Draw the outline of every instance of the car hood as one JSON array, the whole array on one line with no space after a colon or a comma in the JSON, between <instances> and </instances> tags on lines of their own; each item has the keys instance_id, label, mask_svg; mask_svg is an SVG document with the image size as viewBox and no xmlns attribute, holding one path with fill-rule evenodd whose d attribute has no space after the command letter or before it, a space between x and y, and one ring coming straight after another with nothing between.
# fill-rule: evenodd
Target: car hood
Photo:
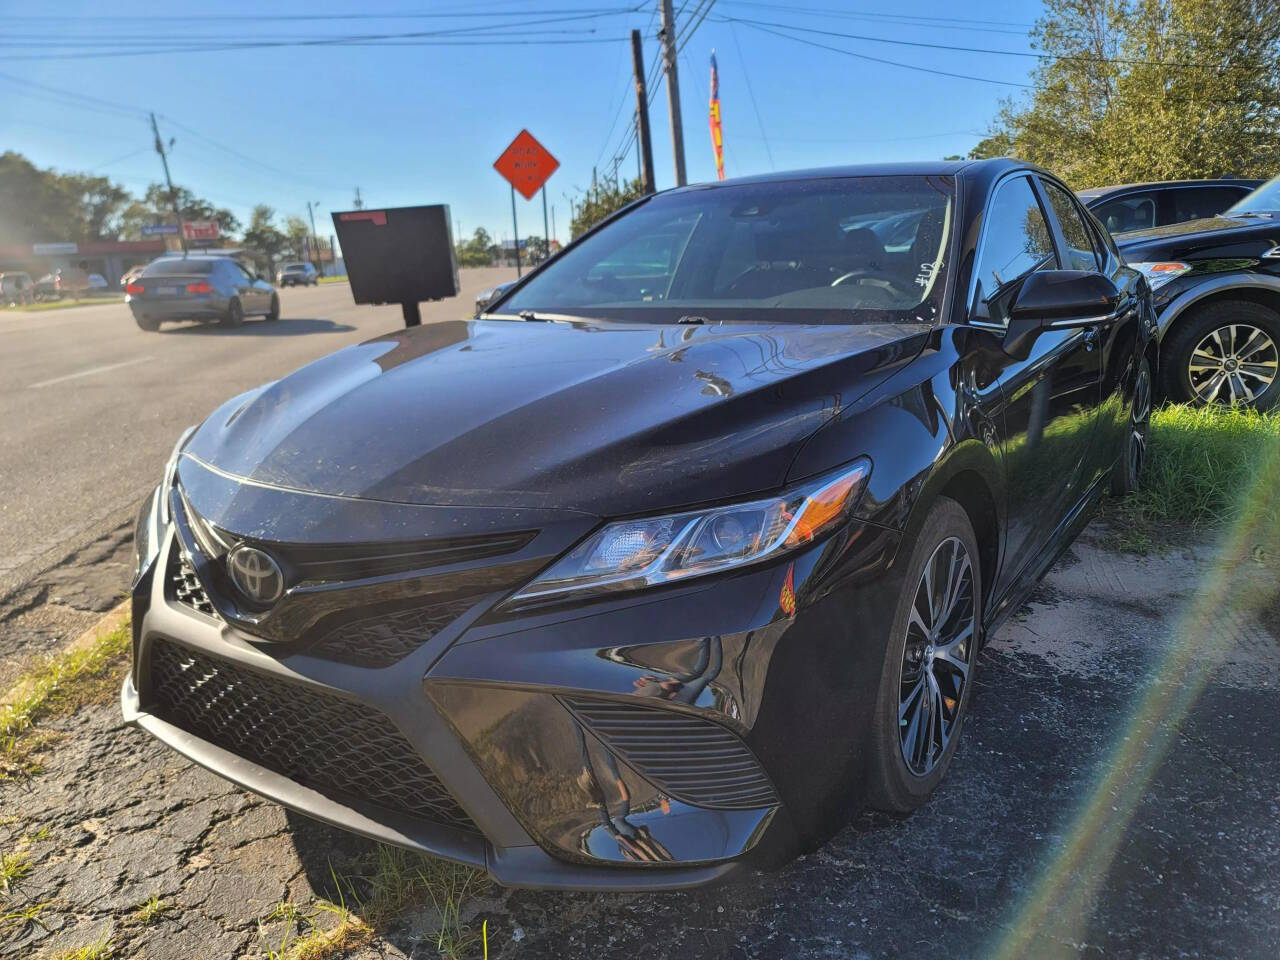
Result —
<instances>
[{"instance_id":1,"label":"car hood","mask_svg":"<svg viewBox=\"0 0 1280 960\"><path fill-rule=\"evenodd\" d=\"M1148 259L1173 258L1179 255L1191 255L1238 243L1250 244L1264 241L1272 237L1280 241L1280 220L1274 215L1252 216L1224 215L1182 222L1118 235L1114 239L1127 260L1133 262Z\"/></svg>"},{"instance_id":2,"label":"car hood","mask_svg":"<svg viewBox=\"0 0 1280 960\"><path fill-rule=\"evenodd\" d=\"M605 516L638 513L780 487L797 450L820 426L919 352L928 337L929 325L717 325L693 326L476 320L439 323L399 332L338 351L284 378L223 404L193 435L183 454L233 478L300 491L414 504L564 508Z\"/></svg>"}]
</instances>

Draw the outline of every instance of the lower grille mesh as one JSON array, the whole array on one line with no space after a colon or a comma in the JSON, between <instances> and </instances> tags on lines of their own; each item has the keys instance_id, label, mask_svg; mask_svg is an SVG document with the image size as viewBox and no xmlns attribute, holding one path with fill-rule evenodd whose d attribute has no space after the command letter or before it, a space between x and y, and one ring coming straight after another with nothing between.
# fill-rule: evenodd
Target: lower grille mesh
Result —
<instances>
[{"instance_id":1,"label":"lower grille mesh","mask_svg":"<svg viewBox=\"0 0 1280 960\"><path fill-rule=\"evenodd\" d=\"M610 748L670 797L696 806L726 809L751 809L774 805L779 802L765 771L747 746L736 734L712 720L645 705L565 696L562 702Z\"/></svg>"},{"instance_id":2,"label":"lower grille mesh","mask_svg":"<svg viewBox=\"0 0 1280 960\"><path fill-rule=\"evenodd\" d=\"M376 710L295 684L266 676L163 640L154 642L149 666L153 712L194 735L326 795L356 799L424 820L474 832L478 829L389 719Z\"/></svg>"},{"instance_id":3,"label":"lower grille mesh","mask_svg":"<svg viewBox=\"0 0 1280 960\"><path fill-rule=\"evenodd\" d=\"M389 666L416 650L474 605L478 598L468 597L368 618L333 628L306 651L311 655L354 665L374 668Z\"/></svg>"}]
</instances>

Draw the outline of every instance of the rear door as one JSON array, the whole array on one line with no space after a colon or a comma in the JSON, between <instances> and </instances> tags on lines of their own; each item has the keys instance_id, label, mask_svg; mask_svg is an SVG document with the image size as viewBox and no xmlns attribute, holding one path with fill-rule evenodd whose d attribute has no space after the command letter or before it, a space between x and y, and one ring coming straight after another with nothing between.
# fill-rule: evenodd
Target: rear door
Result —
<instances>
[{"instance_id":1,"label":"rear door","mask_svg":"<svg viewBox=\"0 0 1280 960\"><path fill-rule=\"evenodd\" d=\"M998 381L1006 401L1004 448L1007 491L1006 543L999 586L1011 583L1031 568L1080 499L1082 482L1091 453L1100 391L1091 330L1043 330L1024 360L1001 354ZM1008 312L1026 276L1035 271L1063 268L1047 202L1033 177L1025 172L1005 177L996 185L984 216L985 224L977 252L970 296L970 324L999 333L1008 327Z\"/></svg>"}]
</instances>

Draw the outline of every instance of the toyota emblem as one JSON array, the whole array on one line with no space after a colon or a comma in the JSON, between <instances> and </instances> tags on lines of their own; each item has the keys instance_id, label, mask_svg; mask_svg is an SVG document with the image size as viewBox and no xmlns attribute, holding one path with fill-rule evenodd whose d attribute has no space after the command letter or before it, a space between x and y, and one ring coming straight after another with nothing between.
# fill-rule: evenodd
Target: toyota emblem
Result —
<instances>
[{"instance_id":1,"label":"toyota emblem","mask_svg":"<svg viewBox=\"0 0 1280 960\"><path fill-rule=\"evenodd\" d=\"M236 588L251 602L261 605L269 605L279 599L284 590L284 578L280 566L269 554L252 546L241 544L234 548L227 557L227 571Z\"/></svg>"}]
</instances>

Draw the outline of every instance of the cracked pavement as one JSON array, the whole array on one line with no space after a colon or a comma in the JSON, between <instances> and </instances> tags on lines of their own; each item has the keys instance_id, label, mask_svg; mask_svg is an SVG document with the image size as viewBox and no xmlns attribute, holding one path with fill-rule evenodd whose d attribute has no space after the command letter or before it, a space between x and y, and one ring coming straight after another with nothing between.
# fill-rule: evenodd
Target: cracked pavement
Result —
<instances>
[{"instance_id":1,"label":"cracked pavement","mask_svg":"<svg viewBox=\"0 0 1280 960\"><path fill-rule=\"evenodd\" d=\"M686 893L629 896L508 891L492 886L463 908L464 922L488 921L490 956L517 958L861 958L932 954L949 956L1274 957L1280 932L1280 758L1273 746L1280 705L1280 650L1274 592L1261 617L1223 616L1216 637L1195 649L1205 668L1203 689L1164 669L1188 598L1203 578L1210 552L1190 545L1147 560L1108 552L1092 529L1059 561L1030 603L999 631L980 659L975 700L953 768L931 803L906 819L864 812L822 849L774 873L754 873L730 885ZM38 957L112 936L117 958L259 957L280 944L284 922L266 919L281 900L304 906L315 896L334 896L330 871L360 875L376 853L374 844L307 820L230 786L120 723L116 705L106 703L49 725L62 734L41 776L0 785L0 852L24 849L32 869L0 904L0 912L45 903L40 920L0 933L0 957ZM356 960L433 957L434 910L419 908L376 928L373 941L347 954ZM1135 744L1132 711L1144 703L1186 702L1185 718L1155 716L1153 729L1170 738L1168 753L1159 754L1159 738ZM1051 924L1029 927L1039 883L1057 880L1067 899ZM149 925L136 921L133 912L151 896L174 906ZM1110 856L1081 861L1070 856L1090 829ZM1106 815L1099 825L1078 818L1092 799ZM1237 572L1275 584L1274 567ZM1153 762L1150 782L1139 777L1136 758Z\"/></svg>"}]
</instances>

